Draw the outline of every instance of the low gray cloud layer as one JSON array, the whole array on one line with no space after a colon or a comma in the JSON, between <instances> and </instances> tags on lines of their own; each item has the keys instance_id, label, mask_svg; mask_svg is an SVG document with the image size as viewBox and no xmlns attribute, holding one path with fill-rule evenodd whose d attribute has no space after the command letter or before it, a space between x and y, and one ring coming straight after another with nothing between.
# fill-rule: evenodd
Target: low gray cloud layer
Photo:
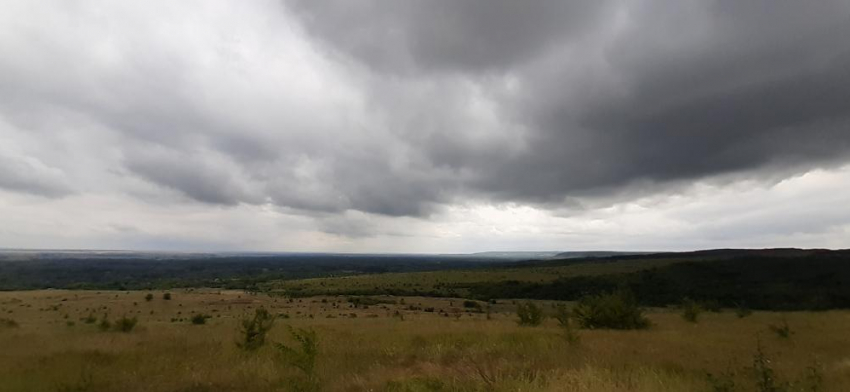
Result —
<instances>
[{"instance_id":1,"label":"low gray cloud layer","mask_svg":"<svg viewBox=\"0 0 850 392\"><path fill-rule=\"evenodd\" d=\"M850 4L846 1L522 1L329 1L286 0L244 3L202 2L116 4L108 2L8 2L0 17L0 137L0 189L53 198L82 193L117 192L160 204L165 197L212 206L267 205L318 219L320 230L367 236L374 222L350 223L351 211L388 216L428 217L451 206L473 203L513 203L560 211L576 208L575 198L625 198L670 192L671 186L730 175L740 178L783 178L819 167L837 167L850 161Z\"/></svg>"}]
</instances>

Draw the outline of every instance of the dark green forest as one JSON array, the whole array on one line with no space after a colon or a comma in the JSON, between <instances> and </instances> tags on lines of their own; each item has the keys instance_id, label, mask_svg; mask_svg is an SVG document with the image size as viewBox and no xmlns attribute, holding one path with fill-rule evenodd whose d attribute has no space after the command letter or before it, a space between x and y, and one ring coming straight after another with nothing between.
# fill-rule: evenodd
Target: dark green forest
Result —
<instances>
[{"instance_id":1,"label":"dark green forest","mask_svg":"<svg viewBox=\"0 0 850 392\"><path fill-rule=\"evenodd\" d=\"M585 296L628 289L643 306L663 306L676 305L687 299L724 307L742 307L771 310L817 310L850 308L850 251L775 249L771 250L716 250L696 252L508 262L489 258L403 255L348 255L318 254L201 256L189 258L136 257L132 258L98 257L50 257L21 260L0 260L0 290L67 289L127 290L187 287L210 287L263 291L273 281L346 275L480 269L513 271L517 269L571 265L586 263L594 264L655 259L676 260L667 265L630 273L565 277L545 282L533 282L510 279L472 283L447 283L441 290L427 291L400 289L396 287L379 287L333 293L348 295L373 295L464 296L481 300L510 299L577 300ZM317 294L291 290L282 294L292 296Z\"/></svg>"},{"instance_id":2,"label":"dark green forest","mask_svg":"<svg viewBox=\"0 0 850 392\"><path fill-rule=\"evenodd\" d=\"M468 287L473 296L480 299L519 298L558 300L576 300L587 295L624 289L632 292L644 306L663 306L679 304L685 297L696 301L716 303L725 307L745 306L757 309L788 310L820 310L838 308L850 308L850 251L822 251L804 255L724 254L713 259L703 254L693 255L700 261L687 261L633 273L562 278L549 283L534 283L514 281L489 282L472 285Z\"/></svg>"}]
</instances>

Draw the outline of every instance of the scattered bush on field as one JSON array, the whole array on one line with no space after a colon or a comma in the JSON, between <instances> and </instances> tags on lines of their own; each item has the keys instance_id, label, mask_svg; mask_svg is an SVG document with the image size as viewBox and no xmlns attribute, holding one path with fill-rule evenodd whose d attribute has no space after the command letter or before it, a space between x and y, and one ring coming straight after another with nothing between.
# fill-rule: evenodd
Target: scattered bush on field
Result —
<instances>
[{"instance_id":1,"label":"scattered bush on field","mask_svg":"<svg viewBox=\"0 0 850 392\"><path fill-rule=\"evenodd\" d=\"M347 301L356 307L368 308L368 306L371 306L383 304L396 304L396 300L383 299L372 297L359 296L357 297L348 297Z\"/></svg>"},{"instance_id":2,"label":"scattered bush on field","mask_svg":"<svg viewBox=\"0 0 850 392\"><path fill-rule=\"evenodd\" d=\"M753 364L751 369L755 378L757 391L762 392L782 392L788 390L788 384L778 380L776 373L771 364L772 360L768 358L760 341L758 341L756 351L753 358Z\"/></svg>"},{"instance_id":3,"label":"scattered bush on field","mask_svg":"<svg viewBox=\"0 0 850 392\"><path fill-rule=\"evenodd\" d=\"M783 316L782 322L777 325L772 325L774 324L769 325L769 330L775 334L782 339L787 339L791 337L794 333L791 329L786 320Z\"/></svg>"},{"instance_id":4,"label":"scattered bush on field","mask_svg":"<svg viewBox=\"0 0 850 392\"><path fill-rule=\"evenodd\" d=\"M296 380L292 384L295 390L306 391L313 391L318 390L319 384L316 374L316 362L318 354L318 338L316 332L310 329L304 329L288 326L289 333L296 345L290 346L280 343L275 344L284 361L289 365L299 370L305 378L301 380Z\"/></svg>"},{"instance_id":5,"label":"scattered bush on field","mask_svg":"<svg viewBox=\"0 0 850 392\"><path fill-rule=\"evenodd\" d=\"M621 290L616 292L593 296L587 296L582 298L574 309L573 314L581 327L591 329L603 328L612 329L644 329L650 326L649 320L643 315L643 311L634 297L630 292Z\"/></svg>"},{"instance_id":6,"label":"scattered bush on field","mask_svg":"<svg viewBox=\"0 0 850 392\"><path fill-rule=\"evenodd\" d=\"M114 327L115 331L119 332L128 333L132 331L136 326L139 320L135 317L131 318L125 317L127 316L123 316L115 322Z\"/></svg>"},{"instance_id":7,"label":"scattered bush on field","mask_svg":"<svg viewBox=\"0 0 850 392\"><path fill-rule=\"evenodd\" d=\"M109 320L107 315L105 313L103 317L101 320L98 324L98 328L102 331L107 331L111 329L112 328L112 324Z\"/></svg>"},{"instance_id":8,"label":"scattered bush on field","mask_svg":"<svg viewBox=\"0 0 850 392\"><path fill-rule=\"evenodd\" d=\"M212 316L198 313L198 314L193 315L191 318L191 323L195 325L201 325L205 324L207 319L212 318Z\"/></svg>"},{"instance_id":9,"label":"scattered bush on field","mask_svg":"<svg viewBox=\"0 0 850 392\"><path fill-rule=\"evenodd\" d=\"M172 298L172 297L171 293L167 292L163 294L163 299L166 300L171 300Z\"/></svg>"},{"instance_id":10,"label":"scattered bush on field","mask_svg":"<svg viewBox=\"0 0 850 392\"><path fill-rule=\"evenodd\" d=\"M681 306L682 311L681 315L683 319L689 322L693 323L697 323L700 315L703 311L702 306L698 303L688 298L685 298L682 303Z\"/></svg>"},{"instance_id":11,"label":"scattered bush on field","mask_svg":"<svg viewBox=\"0 0 850 392\"><path fill-rule=\"evenodd\" d=\"M152 301L154 297L152 293L148 293L147 295L146 293L145 300L148 302Z\"/></svg>"},{"instance_id":12,"label":"scattered bush on field","mask_svg":"<svg viewBox=\"0 0 850 392\"><path fill-rule=\"evenodd\" d=\"M253 317L242 319L240 323L240 330L241 340L236 343L239 348L248 351L255 351L264 345L266 336L273 326L275 317L269 313L266 309L261 307L256 309Z\"/></svg>"},{"instance_id":13,"label":"scattered bush on field","mask_svg":"<svg viewBox=\"0 0 850 392\"><path fill-rule=\"evenodd\" d=\"M545 317L541 308L529 301L517 305L517 315L519 318L518 323L522 326L537 326L541 324Z\"/></svg>"},{"instance_id":14,"label":"scattered bush on field","mask_svg":"<svg viewBox=\"0 0 850 392\"><path fill-rule=\"evenodd\" d=\"M0 318L0 328L17 328L20 326L19 325L15 320L6 318Z\"/></svg>"},{"instance_id":15,"label":"scattered bush on field","mask_svg":"<svg viewBox=\"0 0 850 392\"><path fill-rule=\"evenodd\" d=\"M565 304L559 304L556 308L555 318L558 322L563 332L564 339L571 345L577 345L580 341L580 336L573 326L571 318L571 313Z\"/></svg>"},{"instance_id":16,"label":"scattered bush on field","mask_svg":"<svg viewBox=\"0 0 850 392\"><path fill-rule=\"evenodd\" d=\"M739 304L736 308L736 315L738 318L742 318L750 316L752 314L752 310L742 304Z\"/></svg>"},{"instance_id":17,"label":"scattered bush on field","mask_svg":"<svg viewBox=\"0 0 850 392\"><path fill-rule=\"evenodd\" d=\"M558 304L556 308L555 316L554 317L558 322L561 327L565 327L565 326L569 325L570 321L571 315L570 311L565 304Z\"/></svg>"}]
</instances>

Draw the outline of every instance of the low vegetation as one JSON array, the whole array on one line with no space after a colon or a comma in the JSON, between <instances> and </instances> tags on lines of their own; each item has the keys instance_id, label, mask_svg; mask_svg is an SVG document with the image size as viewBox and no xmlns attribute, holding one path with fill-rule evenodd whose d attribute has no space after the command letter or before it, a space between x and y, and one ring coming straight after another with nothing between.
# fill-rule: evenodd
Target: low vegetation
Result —
<instances>
[{"instance_id":1,"label":"low vegetation","mask_svg":"<svg viewBox=\"0 0 850 392\"><path fill-rule=\"evenodd\" d=\"M572 303L545 301L497 301L480 305L491 310L489 317L458 298L397 297L370 296L379 303L364 308L342 296L291 299L248 292L188 289L175 291L172 301L138 301L146 292L37 291L0 293L0 308L12 309L17 328L0 328L0 390L41 392L72 391L104 392L293 391L637 391L850 391L850 374L846 365L850 344L846 337L846 311L776 313L757 311L742 319L733 312L701 313L697 324L684 321L676 308L640 308L628 293L618 291ZM585 328L581 320L602 319L591 314L614 314L606 319L644 319L653 326L638 332L601 327ZM518 325L517 306L530 304L546 317L533 328ZM111 322L108 334L100 332L96 322L67 327L66 321L84 319L93 314ZM123 318L138 320L132 333L115 333ZM770 332L770 325L781 327L789 325L790 341ZM198 315L209 315L202 328L188 322Z\"/></svg>"},{"instance_id":2,"label":"low vegetation","mask_svg":"<svg viewBox=\"0 0 850 392\"><path fill-rule=\"evenodd\" d=\"M242 318L240 325L240 339L237 343L238 348L248 351L255 351L264 345L266 341L266 336L274 325L275 317L268 312L265 308L257 308L252 317Z\"/></svg>"},{"instance_id":3,"label":"low vegetation","mask_svg":"<svg viewBox=\"0 0 850 392\"><path fill-rule=\"evenodd\" d=\"M291 326L287 326L292 339L295 341L295 345L289 346L282 343L276 343L275 346L277 348L286 364L295 368L301 373L298 378L289 381L294 390L309 391L319 390L320 382L316 372L316 363L318 355L318 338L316 332L310 329L295 328Z\"/></svg>"},{"instance_id":4,"label":"low vegetation","mask_svg":"<svg viewBox=\"0 0 850 392\"><path fill-rule=\"evenodd\" d=\"M698 323L699 316L703 311L703 306L695 301L690 299L686 298L681 305L682 309L682 315L683 319L689 322L694 323Z\"/></svg>"},{"instance_id":5,"label":"low vegetation","mask_svg":"<svg viewBox=\"0 0 850 392\"><path fill-rule=\"evenodd\" d=\"M624 290L593 296L586 296L579 301L573 312L581 328L596 329L644 329L650 327L650 322L645 316L633 294Z\"/></svg>"},{"instance_id":6,"label":"low vegetation","mask_svg":"<svg viewBox=\"0 0 850 392\"><path fill-rule=\"evenodd\" d=\"M516 312L519 319L518 324L522 326L537 326L541 324L545 317L543 311L540 307L529 301L518 304Z\"/></svg>"},{"instance_id":7,"label":"low vegetation","mask_svg":"<svg viewBox=\"0 0 850 392\"><path fill-rule=\"evenodd\" d=\"M17 328L20 326L19 325L15 320L6 318L0 318L0 328Z\"/></svg>"}]
</instances>

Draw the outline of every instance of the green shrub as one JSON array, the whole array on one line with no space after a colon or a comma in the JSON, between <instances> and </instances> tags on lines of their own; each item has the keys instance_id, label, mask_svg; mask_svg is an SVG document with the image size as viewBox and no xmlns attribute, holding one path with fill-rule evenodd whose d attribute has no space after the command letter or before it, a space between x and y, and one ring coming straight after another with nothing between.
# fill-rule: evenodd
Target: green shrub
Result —
<instances>
[{"instance_id":1,"label":"green shrub","mask_svg":"<svg viewBox=\"0 0 850 392\"><path fill-rule=\"evenodd\" d=\"M619 329L643 329L649 327L649 320L643 315L643 311L632 294L624 291L583 297L572 312L582 328L594 329L598 328Z\"/></svg>"},{"instance_id":2,"label":"green shrub","mask_svg":"<svg viewBox=\"0 0 850 392\"><path fill-rule=\"evenodd\" d=\"M742 318L750 316L752 314L752 310L742 304L739 304L736 309L736 315L738 318Z\"/></svg>"},{"instance_id":3,"label":"green shrub","mask_svg":"<svg viewBox=\"0 0 850 392\"><path fill-rule=\"evenodd\" d=\"M526 301L528 302L517 304L517 315L519 318L518 324L522 326L537 326L541 324L544 318L543 310L530 301Z\"/></svg>"},{"instance_id":4,"label":"green shrub","mask_svg":"<svg viewBox=\"0 0 850 392\"><path fill-rule=\"evenodd\" d=\"M107 331L111 329L112 325L112 323L108 320L107 315L104 315L100 322L98 324L98 328L102 331Z\"/></svg>"},{"instance_id":5,"label":"green shrub","mask_svg":"<svg viewBox=\"0 0 850 392\"><path fill-rule=\"evenodd\" d=\"M82 319L82 321L86 324L94 324L97 320L93 313L88 315L88 316Z\"/></svg>"},{"instance_id":6,"label":"green shrub","mask_svg":"<svg viewBox=\"0 0 850 392\"><path fill-rule=\"evenodd\" d=\"M136 326L139 320L135 317L131 318L125 317L127 316L123 316L115 322L114 327L115 331L127 333L132 331Z\"/></svg>"},{"instance_id":7,"label":"green shrub","mask_svg":"<svg viewBox=\"0 0 850 392\"><path fill-rule=\"evenodd\" d=\"M558 304L556 308L556 312L554 317L558 322L561 327L569 326L570 320L571 314L569 310L565 304Z\"/></svg>"},{"instance_id":8,"label":"green shrub","mask_svg":"<svg viewBox=\"0 0 850 392\"><path fill-rule=\"evenodd\" d=\"M308 391L318 390L319 385L315 370L318 353L318 338L315 331L288 326L290 334L297 344L297 347L293 346L288 346L281 343L276 343L275 346L279 351L283 358L289 365L294 367L303 373L304 380L293 382L294 389Z\"/></svg>"},{"instance_id":9,"label":"green shrub","mask_svg":"<svg viewBox=\"0 0 850 392\"><path fill-rule=\"evenodd\" d=\"M564 339L571 345L577 345L580 341L580 337L573 326L571 319L571 313L564 303L556 306L556 312L554 317L558 322L563 332Z\"/></svg>"},{"instance_id":10,"label":"green shrub","mask_svg":"<svg viewBox=\"0 0 850 392\"><path fill-rule=\"evenodd\" d=\"M211 316L198 313L200 314L196 314L191 317L191 323L195 325L201 325L205 324L207 319L212 317Z\"/></svg>"},{"instance_id":11,"label":"green shrub","mask_svg":"<svg viewBox=\"0 0 850 392\"><path fill-rule=\"evenodd\" d=\"M148 293L147 295L146 293L145 300L148 302L152 301L154 297L152 293Z\"/></svg>"},{"instance_id":12,"label":"green shrub","mask_svg":"<svg viewBox=\"0 0 850 392\"><path fill-rule=\"evenodd\" d=\"M700 304L690 299L686 298L682 303L681 307L682 309L682 318L687 321L693 323L697 323L699 316L703 311L703 309Z\"/></svg>"},{"instance_id":13,"label":"green shrub","mask_svg":"<svg viewBox=\"0 0 850 392\"><path fill-rule=\"evenodd\" d=\"M766 355L760 341L757 344L756 353L754 353L752 370L756 383L757 391L762 392L782 392L787 390L787 383L784 383L779 380L776 373L771 364L772 361Z\"/></svg>"},{"instance_id":14,"label":"green shrub","mask_svg":"<svg viewBox=\"0 0 850 392\"><path fill-rule=\"evenodd\" d=\"M0 328L18 328L19 324L14 320L13 319L1 318L0 321Z\"/></svg>"},{"instance_id":15,"label":"green shrub","mask_svg":"<svg viewBox=\"0 0 850 392\"><path fill-rule=\"evenodd\" d=\"M480 303L476 301L470 300L465 300L463 303L463 307L468 309L472 309L481 310L482 307Z\"/></svg>"},{"instance_id":16,"label":"green shrub","mask_svg":"<svg viewBox=\"0 0 850 392\"><path fill-rule=\"evenodd\" d=\"M237 346L247 351L255 351L264 345L266 336L273 326L275 317L269 313L265 308L257 308L253 317L242 319L240 325L240 330L241 340L237 342Z\"/></svg>"}]
</instances>

